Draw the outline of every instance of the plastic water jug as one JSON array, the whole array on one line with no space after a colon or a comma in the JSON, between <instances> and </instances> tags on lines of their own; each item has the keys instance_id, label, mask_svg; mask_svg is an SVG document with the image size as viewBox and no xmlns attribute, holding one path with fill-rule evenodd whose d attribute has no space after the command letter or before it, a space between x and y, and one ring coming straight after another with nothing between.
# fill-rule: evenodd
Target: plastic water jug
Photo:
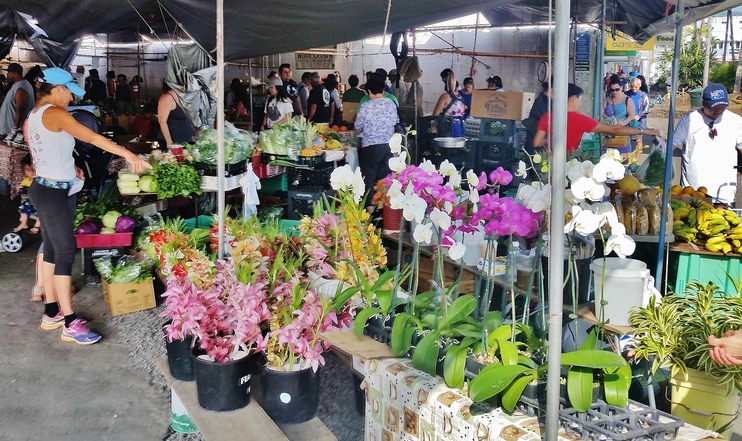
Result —
<instances>
[{"instance_id":1,"label":"plastic water jug","mask_svg":"<svg viewBox=\"0 0 742 441\"><path fill-rule=\"evenodd\" d=\"M610 258L595 259L591 266L595 291L595 314L599 319L601 301L605 299L606 303L604 307L604 320L614 325L629 326L629 313L632 308L643 306L644 291L651 289L651 282L650 272L645 263L634 259Z\"/></svg>"}]
</instances>

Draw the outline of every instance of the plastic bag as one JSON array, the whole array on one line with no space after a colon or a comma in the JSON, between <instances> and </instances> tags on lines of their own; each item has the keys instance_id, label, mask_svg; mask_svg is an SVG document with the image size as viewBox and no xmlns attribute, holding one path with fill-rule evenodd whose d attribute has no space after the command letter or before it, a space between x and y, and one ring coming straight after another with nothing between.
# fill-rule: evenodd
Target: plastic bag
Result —
<instances>
[{"instance_id":1,"label":"plastic bag","mask_svg":"<svg viewBox=\"0 0 742 441\"><path fill-rule=\"evenodd\" d=\"M635 175L641 182L650 187L658 187L663 184L664 180L665 165L667 146L665 140L659 137L655 137L653 143L652 147L647 158L638 168ZM673 162L671 174L671 181L675 176L675 167Z\"/></svg>"},{"instance_id":2,"label":"plastic bag","mask_svg":"<svg viewBox=\"0 0 742 441\"><path fill-rule=\"evenodd\" d=\"M96 269L103 278L110 284L117 284L121 283L138 282L152 278L150 270L151 262L146 260L137 263L134 256L122 256L114 266L111 257L108 256L94 260L94 264Z\"/></svg>"}]
</instances>

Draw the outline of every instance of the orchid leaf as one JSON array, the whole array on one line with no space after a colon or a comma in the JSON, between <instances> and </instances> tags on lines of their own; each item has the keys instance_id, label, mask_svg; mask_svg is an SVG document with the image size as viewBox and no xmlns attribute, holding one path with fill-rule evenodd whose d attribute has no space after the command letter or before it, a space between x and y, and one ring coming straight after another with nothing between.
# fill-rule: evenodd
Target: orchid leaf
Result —
<instances>
[{"instance_id":1,"label":"orchid leaf","mask_svg":"<svg viewBox=\"0 0 742 441\"><path fill-rule=\"evenodd\" d=\"M573 366L568 370L567 385L568 397L573 408L580 412L586 412L590 407L592 403L593 375L593 368L579 367Z\"/></svg>"},{"instance_id":2,"label":"orchid leaf","mask_svg":"<svg viewBox=\"0 0 742 441\"><path fill-rule=\"evenodd\" d=\"M444 316L440 320L438 324L438 330L443 329L451 325L460 321L471 314L475 310L477 301L472 295L462 295L452 302L452 304L448 307Z\"/></svg>"},{"instance_id":3,"label":"orchid leaf","mask_svg":"<svg viewBox=\"0 0 742 441\"><path fill-rule=\"evenodd\" d=\"M509 325L503 325L490 332L488 339L488 345L493 346L497 340L508 340L510 339L512 327Z\"/></svg>"},{"instance_id":4,"label":"orchid leaf","mask_svg":"<svg viewBox=\"0 0 742 441\"><path fill-rule=\"evenodd\" d=\"M513 411L526 386L532 381L536 379L536 375L529 375L518 378L507 387L503 392L501 402L502 400L502 407L511 412Z\"/></svg>"},{"instance_id":5,"label":"orchid leaf","mask_svg":"<svg viewBox=\"0 0 742 441\"><path fill-rule=\"evenodd\" d=\"M363 336L363 331L369 318L374 315L381 314L381 310L378 308L367 308L362 310L356 315L354 323L354 330L357 336L360 338Z\"/></svg>"},{"instance_id":6,"label":"orchid leaf","mask_svg":"<svg viewBox=\"0 0 742 441\"><path fill-rule=\"evenodd\" d=\"M606 402L613 405L623 407L627 406L629 395L629 391L632 375L631 365L627 364L624 366L620 367L611 373L603 371L603 380Z\"/></svg>"},{"instance_id":7,"label":"orchid leaf","mask_svg":"<svg viewBox=\"0 0 742 441\"><path fill-rule=\"evenodd\" d=\"M412 359L414 367L431 375L436 375L436 365L439 353L438 341L441 335L434 331L426 335L418 344L415 348Z\"/></svg>"},{"instance_id":8,"label":"orchid leaf","mask_svg":"<svg viewBox=\"0 0 742 441\"><path fill-rule=\"evenodd\" d=\"M489 333L503 325L503 319L501 311L489 311L485 316L485 327Z\"/></svg>"},{"instance_id":9,"label":"orchid leaf","mask_svg":"<svg viewBox=\"0 0 742 441\"><path fill-rule=\"evenodd\" d=\"M415 320L417 320L412 314L404 312L399 314L395 317L391 332L391 348L393 353L397 356L401 356L407 353L411 346L411 339L417 327L413 326L409 326L408 322Z\"/></svg>"},{"instance_id":10,"label":"orchid leaf","mask_svg":"<svg viewBox=\"0 0 742 441\"><path fill-rule=\"evenodd\" d=\"M522 365L528 366L534 369L538 369L538 365L529 357L522 355L518 354L518 363Z\"/></svg>"},{"instance_id":11,"label":"orchid leaf","mask_svg":"<svg viewBox=\"0 0 742 441\"><path fill-rule=\"evenodd\" d=\"M537 337L531 327L525 324L518 322L516 325L518 331L520 331L526 338L527 347L531 352L538 348L540 348L543 344L542 340Z\"/></svg>"},{"instance_id":12,"label":"orchid leaf","mask_svg":"<svg viewBox=\"0 0 742 441\"><path fill-rule=\"evenodd\" d=\"M598 347L598 327L596 326L591 330L586 339L580 347L579 349L580 351L589 350L596 350Z\"/></svg>"},{"instance_id":13,"label":"orchid leaf","mask_svg":"<svg viewBox=\"0 0 742 441\"><path fill-rule=\"evenodd\" d=\"M388 270L378 276L380 277L377 280L371 288L371 291L375 292L382 289L385 285L393 279L397 273L396 270ZM400 272L400 279L399 283L402 283L406 277L409 273L409 270Z\"/></svg>"},{"instance_id":14,"label":"orchid leaf","mask_svg":"<svg viewBox=\"0 0 742 441\"><path fill-rule=\"evenodd\" d=\"M335 296L333 300L332 305L333 310L340 310L347 301L357 293L360 292L360 287L354 286L344 290Z\"/></svg>"},{"instance_id":15,"label":"orchid leaf","mask_svg":"<svg viewBox=\"0 0 742 441\"><path fill-rule=\"evenodd\" d=\"M488 399L498 394L511 384L514 379L530 369L519 365L505 366L497 364L492 364L485 367L469 384L469 396L475 402L480 402Z\"/></svg>"},{"instance_id":16,"label":"orchid leaf","mask_svg":"<svg viewBox=\"0 0 742 441\"><path fill-rule=\"evenodd\" d=\"M518 351L516 346L512 342L505 340L498 340L500 353L500 358L503 364L507 366L516 365L518 360Z\"/></svg>"},{"instance_id":17,"label":"orchid leaf","mask_svg":"<svg viewBox=\"0 0 742 441\"><path fill-rule=\"evenodd\" d=\"M591 368L617 368L627 364L625 359L615 352L600 350L580 350L561 354L561 365Z\"/></svg>"},{"instance_id":18,"label":"orchid leaf","mask_svg":"<svg viewBox=\"0 0 742 441\"><path fill-rule=\"evenodd\" d=\"M481 338L481 329L474 325L462 323L454 327L451 333L455 335L467 337L477 338Z\"/></svg>"},{"instance_id":19,"label":"orchid leaf","mask_svg":"<svg viewBox=\"0 0 742 441\"><path fill-rule=\"evenodd\" d=\"M391 311L391 307L393 299L392 290L379 290L375 292L375 297L381 310L383 314L388 315Z\"/></svg>"},{"instance_id":20,"label":"orchid leaf","mask_svg":"<svg viewBox=\"0 0 742 441\"><path fill-rule=\"evenodd\" d=\"M443 371L444 375L444 379L447 386L453 388L461 388L464 383L464 369L466 358L467 348L461 346L456 345L449 347L444 359Z\"/></svg>"}]
</instances>

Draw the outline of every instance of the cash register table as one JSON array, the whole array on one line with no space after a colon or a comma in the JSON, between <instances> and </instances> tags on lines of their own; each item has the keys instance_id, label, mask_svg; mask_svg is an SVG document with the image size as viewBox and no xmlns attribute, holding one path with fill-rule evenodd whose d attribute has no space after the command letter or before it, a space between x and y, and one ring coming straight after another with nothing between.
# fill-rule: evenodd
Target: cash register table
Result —
<instances>
[{"instance_id":1,"label":"cash register table","mask_svg":"<svg viewBox=\"0 0 742 441\"><path fill-rule=\"evenodd\" d=\"M493 407L485 403L473 403L462 390L447 388L440 377L431 376L414 368L410 359L402 358L368 359L364 384L366 395L365 430L364 441L457 441L461 440L482 441L498 440L515 441L539 441L546 428L534 417L530 417L518 412L509 415L501 409ZM715 433L685 424L679 431L676 439L685 441L715 438ZM560 429L560 440L567 440L566 433Z\"/></svg>"},{"instance_id":2,"label":"cash register table","mask_svg":"<svg viewBox=\"0 0 742 441\"><path fill-rule=\"evenodd\" d=\"M24 177L20 164L22 159L30 151L23 149L21 149L10 146L5 143L0 141L0 178L5 179L8 183L10 188L9 192L11 199L17 196L20 184Z\"/></svg>"}]
</instances>

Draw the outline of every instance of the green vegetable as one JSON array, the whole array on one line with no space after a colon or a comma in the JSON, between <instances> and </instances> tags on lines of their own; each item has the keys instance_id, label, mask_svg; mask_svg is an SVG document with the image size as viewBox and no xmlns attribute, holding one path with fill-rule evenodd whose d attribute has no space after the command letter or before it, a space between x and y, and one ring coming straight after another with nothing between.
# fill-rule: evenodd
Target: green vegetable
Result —
<instances>
[{"instance_id":1,"label":"green vegetable","mask_svg":"<svg viewBox=\"0 0 742 441\"><path fill-rule=\"evenodd\" d=\"M158 198L163 199L179 196L190 197L192 193L201 194L201 186L202 178L194 167L188 164L162 163L154 167L154 178L156 182L156 189Z\"/></svg>"},{"instance_id":2,"label":"green vegetable","mask_svg":"<svg viewBox=\"0 0 742 441\"><path fill-rule=\"evenodd\" d=\"M138 184L139 188L144 192L157 192L157 182L153 176L147 175L140 178Z\"/></svg>"},{"instance_id":3,"label":"green vegetable","mask_svg":"<svg viewBox=\"0 0 742 441\"><path fill-rule=\"evenodd\" d=\"M138 282L151 279L151 275L150 270L151 262L146 260L142 262L135 262L133 256L123 256L114 266L110 257L99 258L93 261L96 268L101 275L108 283L112 284Z\"/></svg>"},{"instance_id":4,"label":"green vegetable","mask_svg":"<svg viewBox=\"0 0 742 441\"><path fill-rule=\"evenodd\" d=\"M105 227L113 229L115 227L117 218L122 215L119 211L111 210L104 215L101 219L102 222Z\"/></svg>"},{"instance_id":5,"label":"green vegetable","mask_svg":"<svg viewBox=\"0 0 742 441\"><path fill-rule=\"evenodd\" d=\"M225 125L224 140L224 152L225 164L233 164L246 159L251 156L255 143L255 135L249 132L235 128L232 124ZM217 131L213 128L200 131L197 143L188 146L188 149L191 153L195 161L202 162L213 165L217 164Z\"/></svg>"},{"instance_id":6,"label":"green vegetable","mask_svg":"<svg viewBox=\"0 0 742 441\"><path fill-rule=\"evenodd\" d=\"M110 227L106 227L106 228L101 229L100 234L112 234L116 233L115 229Z\"/></svg>"}]
</instances>

